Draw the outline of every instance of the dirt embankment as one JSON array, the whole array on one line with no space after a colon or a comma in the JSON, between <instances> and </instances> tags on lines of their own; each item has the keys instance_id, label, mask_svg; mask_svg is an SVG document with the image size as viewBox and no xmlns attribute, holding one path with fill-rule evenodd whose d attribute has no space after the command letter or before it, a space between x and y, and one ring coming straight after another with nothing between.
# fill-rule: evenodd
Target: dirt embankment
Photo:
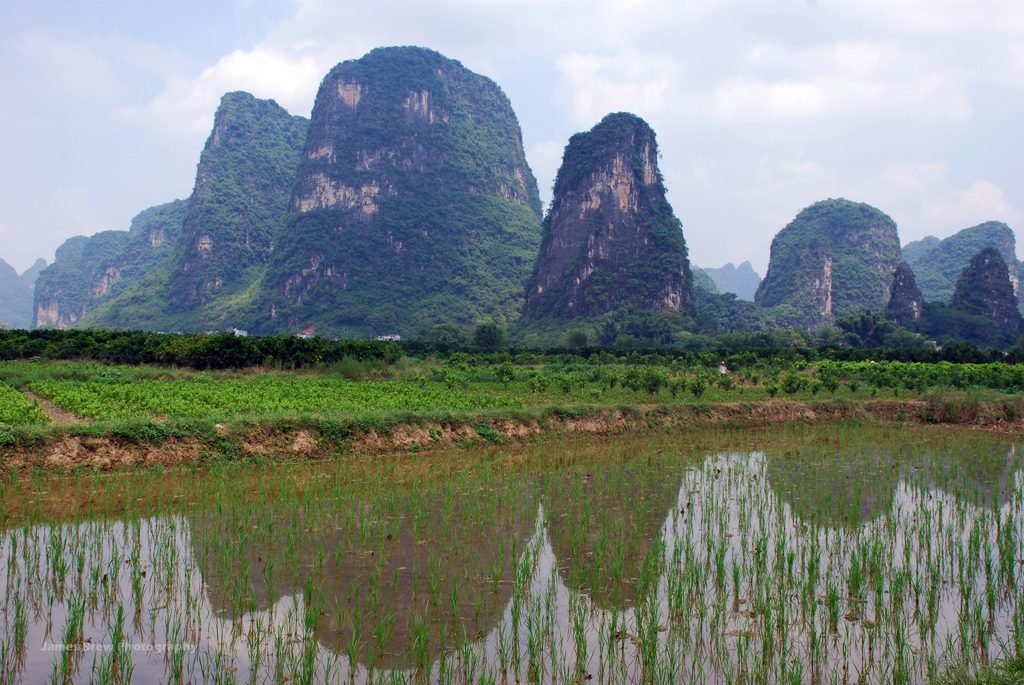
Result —
<instances>
[{"instance_id":1,"label":"dirt embankment","mask_svg":"<svg viewBox=\"0 0 1024 685\"><path fill-rule=\"evenodd\" d=\"M743 429L787 425L808 425L855 421L898 425L906 423L956 425L1012 435L1024 435L1024 401L998 403L909 400L882 400L863 402L828 401L813 403L780 400L761 403L739 404L646 406L631 408L598 408L569 412L552 410L540 416L454 420L446 422L408 421L388 427L352 427L330 436L316 426L216 426L215 437L176 437L155 441L109 436L74 435L73 431L59 432L31 444L0 448L0 472L33 468L64 469L82 468L107 469L138 466L172 466L201 462L208 459L323 459L349 454L384 454L408 452L460 444L519 441L562 434L610 435L642 430L699 430L703 428Z\"/></svg>"}]
</instances>

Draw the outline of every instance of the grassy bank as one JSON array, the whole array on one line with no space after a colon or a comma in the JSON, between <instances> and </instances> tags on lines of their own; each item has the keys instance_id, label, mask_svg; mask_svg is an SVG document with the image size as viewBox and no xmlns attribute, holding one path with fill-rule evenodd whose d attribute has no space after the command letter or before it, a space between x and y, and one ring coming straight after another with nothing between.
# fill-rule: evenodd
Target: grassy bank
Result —
<instances>
[{"instance_id":1,"label":"grassy bank","mask_svg":"<svg viewBox=\"0 0 1024 685\"><path fill-rule=\"evenodd\" d=\"M223 422L177 418L159 420L101 421L78 424L20 426L8 429L1 470L14 471L37 468L72 468L107 469L138 466L176 466L230 460L294 460L329 459L345 455L420 452L455 445L492 444L559 438L574 434L609 435L666 430L683 433L713 429L747 431L785 425L805 426L824 425L873 426L948 425L1015 435L1024 434L1024 403L1017 399L990 400L939 396L922 399L882 400L768 400L763 402L625 405L614 407L595 405L545 406L477 411L378 412L347 416L242 416Z\"/></svg>"},{"instance_id":2,"label":"grassy bank","mask_svg":"<svg viewBox=\"0 0 1024 685\"><path fill-rule=\"evenodd\" d=\"M653 429L702 430L712 427L748 429L785 424L873 423L896 424L945 424L1024 434L1024 405L1016 388L1016 369L991 365L917 365L865 364L776 367L753 365L738 371L663 365L642 359L629 363L485 363L459 358L440 361L401 359L391 364L348 360L313 371L259 370L204 372L162 367L116 366L76 362L0 362L0 470L35 468L100 468L192 464L215 460L324 459L346 454L419 451L455 444L496 443L570 434L613 434Z\"/></svg>"}]
</instances>

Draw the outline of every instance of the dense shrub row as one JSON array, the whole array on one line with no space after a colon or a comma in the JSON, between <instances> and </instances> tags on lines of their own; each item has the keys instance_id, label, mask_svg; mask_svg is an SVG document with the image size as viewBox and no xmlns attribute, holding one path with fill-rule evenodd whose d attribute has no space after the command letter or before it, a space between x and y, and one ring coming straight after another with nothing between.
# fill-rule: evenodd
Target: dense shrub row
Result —
<instances>
[{"instance_id":1,"label":"dense shrub row","mask_svg":"<svg viewBox=\"0 0 1024 685\"><path fill-rule=\"evenodd\" d=\"M392 363L404 355L419 357L440 355L470 366L500 364L596 364L619 363L650 365L714 366L723 360L734 370L767 364L816 363L822 361L871 361L980 363L1019 363L1024 361L1024 347L1014 347L1006 354L997 350L985 350L968 343L953 343L939 350L869 348L787 345L784 340L770 334L730 335L705 339L700 347L666 346L638 349L593 346L544 350L512 349L484 353L485 347L468 338L457 345L429 340L413 340L400 343L363 340L332 340L317 337L306 339L293 336L238 337L230 333L182 334L86 329L0 330L0 360L24 359L87 360L119 364L156 364L205 369L243 368L248 367L309 368L351 359Z\"/></svg>"},{"instance_id":2,"label":"dense shrub row","mask_svg":"<svg viewBox=\"0 0 1024 685\"><path fill-rule=\"evenodd\" d=\"M302 368L334 363L346 358L395 362L402 356L402 349L396 343L361 340L345 340L333 341L322 338L301 338L293 336L241 337L228 333L196 334L174 334L86 329L54 330L43 329L34 331L14 330L0 330L0 360L37 358L68 360L83 359L115 364L158 364L204 369L242 368L261 365L284 368Z\"/></svg>"}]
</instances>

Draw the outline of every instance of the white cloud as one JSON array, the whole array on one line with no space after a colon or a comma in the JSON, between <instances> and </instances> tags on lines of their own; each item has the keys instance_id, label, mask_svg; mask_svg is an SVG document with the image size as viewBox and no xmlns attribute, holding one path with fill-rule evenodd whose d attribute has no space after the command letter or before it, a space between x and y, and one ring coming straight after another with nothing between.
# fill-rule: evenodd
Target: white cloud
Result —
<instances>
[{"instance_id":1,"label":"white cloud","mask_svg":"<svg viewBox=\"0 0 1024 685\"><path fill-rule=\"evenodd\" d=\"M802 208L825 197L844 197L870 203L905 221L910 230L936 229L935 216L926 216L923 207L956 195L949 169L960 165L954 143L970 133L978 113L972 99L981 74L990 80L994 72L935 41L902 40L883 31L845 30L816 40L792 41L767 30L743 50L725 29L720 45L702 44L699 54L683 49L652 54L643 47L607 53L570 52L558 57L559 91L555 101L564 106L576 128L588 128L607 112L622 109L637 112L656 127L663 156L662 169L697 263L712 264L747 259L764 268L771 238ZM1015 211L976 189L957 202L958 211L943 210L964 222L973 203L986 205L1011 221ZM925 155L940 160L901 166L894 159ZM860 22L881 22L881 18L861 14ZM945 224L947 234L966 225Z\"/></svg>"},{"instance_id":2,"label":"white cloud","mask_svg":"<svg viewBox=\"0 0 1024 685\"><path fill-rule=\"evenodd\" d=\"M789 154L768 155L759 159L758 170L758 185L762 187L771 187L774 192L785 188L807 187L811 185L820 186L834 178L834 173L821 162L796 154Z\"/></svg>"},{"instance_id":3,"label":"white cloud","mask_svg":"<svg viewBox=\"0 0 1024 685\"><path fill-rule=\"evenodd\" d=\"M590 124L608 112L623 109L666 122L684 125L696 123L724 129L737 124L760 123L776 126L788 121L798 136L818 130L842 128L847 121L868 117L884 120L891 126L915 126L922 122L963 125L975 114L964 76L957 68L939 70L932 65L928 55L882 43L862 40L796 47L762 41L731 60L716 61L714 53L699 60L683 51L667 54L638 51L610 55L569 51L555 60L560 78L556 102L566 108L577 127ZM706 79L707 63L718 70L718 79ZM786 135L786 130L773 129L773 133Z\"/></svg>"},{"instance_id":4,"label":"white cloud","mask_svg":"<svg viewBox=\"0 0 1024 685\"><path fill-rule=\"evenodd\" d=\"M964 2L960 0L859 0L855 2L840 3L839 13L848 16L855 16L862 20L867 17L896 31L927 36L938 34L971 32L975 34L986 33L995 35L1020 34L1024 31L1024 15L1021 11L1019 0L987 0L976 2Z\"/></svg>"},{"instance_id":5,"label":"white cloud","mask_svg":"<svg viewBox=\"0 0 1024 685\"><path fill-rule=\"evenodd\" d=\"M711 111L718 116L731 119L785 119L808 120L855 115L886 116L899 115L962 122L970 118L972 109L957 71L934 71L924 56L882 44L866 42L842 42L829 46L794 49L779 45L761 45L750 51L746 64L738 69L743 75L725 79L710 95Z\"/></svg>"},{"instance_id":6,"label":"white cloud","mask_svg":"<svg viewBox=\"0 0 1024 685\"><path fill-rule=\"evenodd\" d=\"M111 60L99 51L88 45L63 37L59 37L41 32L30 32L22 35L14 41L15 50L39 69L49 86L69 99L103 102L122 99L127 95L127 89L117 76Z\"/></svg>"},{"instance_id":7,"label":"white cloud","mask_svg":"<svg viewBox=\"0 0 1024 685\"><path fill-rule=\"evenodd\" d=\"M568 106L573 120L577 125L589 127L596 123L607 113L617 111L629 111L645 116L658 112L668 105L681 81L681 68L671 59L654 56L605 57L592 54L570 53L558 57L555 64L562 78L557 100Z\"/></svg>"},{"instance_id":8,"label":"white cloud","mask_svg":"<svg viewBox=\"0 0 1024 685\"><path fill-rule=\"evenodd\" d=\"M1006 45L1005 54L1001 55L1001 63L1005 65L1005 72L994 71L993 76L993 81L1017 89L1024 88L1024 40Z\"/></svg>"},{"instance_id":9,"label":"white cloud","mask_svg":"<svg viewBox=\"0 0 1024 685\"><path fill-rule=\"evenodd\" d=\"M415 3L404 0L379 0L373 3L339 3L332 0L299 0L294 17L275 32L278 37L315 34L324 41L361 51L379 45L425 44L436 49L454 51L450 56L460 59L490 55L506 57L508 53L533 54L572 51L600 51L647 45L653 33L695 22L722 4L717 0L561 0L442 0L430 3Z\"/></svg>"},{"instance_id":10,"label":"white cloud","mask_svg":"<svg viewBox=\"0 0 1024 685\"><path fill-rule=\"evenodd\" d=\"M50 90L66 94L68 106L49 128L77 115L79 104L115 103L115 113L141 124L167 147L198 152L222 93L239 88L275 100L296 114L308 114L319 80L335 62L357 58L377 45L416 44L432 47L493 78L512 96L543 197L547 198L569 134L590 128L608 112L625 109L643 116L657 131L671 201L684 226L697 264L749 259L763 268L770 238L806 205L832 195L869 202L898 219L904 241L928 232L944 235L990 217L1022 224L1024 162L1008 152L1024 103L1024 17L1019 0L824 0L768 4L760 0L442 0L433 3L297 0L292 17L269 28L255 43L236 44L227 30L223 45L206 46L219 56L198 66L176 53L170 39L157 46L114 36L69 37L43 28L16 41L16 57L42 71ZM12 196L40 204L54 201L40 189L77 184L89 189L98 215L111 216L98 185L61 177L59 165L41 164L30 179L31 160L9 164L26 178L6 177ZM136 148L121 149L111 140L111 159L132 159ZM34 232L32 212L5 218ZM137 177L152 173L157 158L138 161ZM13 83L2 93L12 101L29 89ZM195 167L190 158L180 165L184 187ZM67 232L83 232L92 220L86 211L80 225L66 225ZM25 112L47 107L26 99ZM34 75L21 79L38 91ZM248 8L253 0L234 0Z\"/></svg>"},{"instance_id":11,"label":"white cloud","mask_svg":"<svg viewBox=\"0 0 1024 685\"><path fill-rule=\"evenodd\" d=\"M878 175L879 184L895 196L903 196L907 197L920 196L935 188L945 188L948 183L948 164L938 161L920 161L891 164Z\"/></svg>"},{"instance_id":12,"label":"white cloud","mask_svg":"<svg viewBox=\"0 0 1024 685\"><path fill-rule=\"evenodd\" d=\"M1004 221L1013 227L1024 221L1024 212L1010 199L999 185L989 179L979 179L969 182L966 186L952 178L952 169L945 161L932 160L891 163L878 170L867 169L856 175L832 170L830 186L825 184L826 194L844 194L851 199L867 202L890 214L897 222L903 244L930 235L944 238L962 229L990 220ZM835 192L840 185L842 190Z\"/></svg>"},{"instance_id":13,"label":"white cloud","mask_svg":"<svg viewBox=\"0 0 1024 685\"><path fill-rule=\"evenodd\" d=\"M828 84L787 82L769 83L747 80L734 79L727 82L712 95L711 102L711 111L717 116L728 118L809 118L819 116L827 111L831 103L828 91Z\"/></svg>"},{"instance_id":14,"label":"white cloud","mask_svg":"<svg viewBox=\"0 0 1024 685\"><path fill-rule=\"evenodd\" d=\"M4 254L0 254L0 258L7 262L20 273L29 267L34 259L26 253L26 246L23 238L24 234L23 229L0 220L0 241L5 247Z\"/></svg>"},{"instance_id":15,"label":"white cloud","mask_svg":"<svg viewBox=\"0 0 1024 685\"><path fill-rule=\"evenodd\" d=\"M95 34L60 32L28 31L12 40L11 46L21 60L19 74L23 76L32 72L55 93L72 102L85 102L109 105L138 97L137 90L161 82L186 68L188 60L180 54L153 43L115 34Z\"/></svg>"},{"instance_id":16,"label":"white cloud","mask_svg":"<svg viewBox=\"0 0 1024 685\"><path fill-rule=\"evenodd\" d=\"M0 221L0 245L4 246L0 257L14 268L18 273L22 273L32 265L36 259L42 256L50 263L55 248L64 240L48 235L37 235L31 240L26 240L25 236L29 234L26 223Z\"/></svg>"},{"instance_id":17,"label":"white cloud","mask_svg":"<svg viewBox=\"0 0 1024 685\"><path fill-rule=\"evenodd\" d=\"M732 199L709 208L702 205L693 208L694 220L686 221L687 205L675 206L683 211L687 237L695 263L714 267L728 260L736 262L749 259L762 275L767 264L771 239L802 209L816 201L830 197L841 197L875 206L896 220L902 244L931 235L945 238L962 229L990 220L1004 221L1014 228L1024 223L1024 212L991 180L979 179L962 186L953 181L948 164L941 161L897 162L879 168L867 167L857 171L834 167L798 154L779 153L761 158L753 176L739 176L736 187L712 189L718 196ZM681 177L684 196L698 199L701 193L690 190L701 186Z\"/></svg>"},{"instance_id":18,"label":"white cloud","mask_svg":"<svg viewBox=\"0 0 1024 685\"><path fill-rule=\"evenodd\" d=\"M541 198L546 207L550 201L552 188L558 169L561 165L565 142L555 141L541 141L530 146L527 152L527 159L537 179Z\"/></svg>"},{"instance_id":19,"label":"white cloud","mask_svg":"<svg viewBox=\"0 0 1024 685\"><path fill-rule=\"evenodd\" d=\"M88 235L110 227L97 220L97 213L88 190L80 185L74 185L54 190L51 194L52 208L60 215L64 217L68 224L81 229L76 232Z\"/></svg>"},{"instance_id":20,"label":"white cloud","mask_svg":"<svg viewBox=\"0 0 1024 685\"><path fill-rule=\"evenodd\" d=\"M235 50L191 78L174 78L160 94L141 107L128 107L123 110L123 115L130 119L148 121L170 130L195 134L205 134L210 130L213 114L222 95L232 90L243 90L261 98L271 98L293 113L308 115L320 80L327 69L315 56L265 46L261 46L250 50Z\"/></svg>"},{"instance_id":21,"label":"white cloud","mask_svg":"<svg viewBox=\"0 0 1024 685\"><path fill-rule=\"evenodd\" d=\"M1002 189L995 183L986 179L978 179L965 189L957 190L947 197L929 199L925 201L922 213L924 218L936 226L947 226L951 228L962 228L991 220L999 220L1018 226L1024 218L1024 213L1009 200Z\"/></svg>"}]
</instances>

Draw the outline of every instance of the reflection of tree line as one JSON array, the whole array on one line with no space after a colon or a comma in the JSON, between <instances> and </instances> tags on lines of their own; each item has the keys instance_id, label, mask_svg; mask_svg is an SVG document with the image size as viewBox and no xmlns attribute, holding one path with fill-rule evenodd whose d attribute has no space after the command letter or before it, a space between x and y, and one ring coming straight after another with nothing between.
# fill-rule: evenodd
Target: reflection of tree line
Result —
<instances>
[{"instance_id":1,"label":"reflection of tree line","mask_svg":"<svg viewBox=\"0 0 1024 685\"><path fill-rule=\"evenodd\" d=\"M192 519L193 542L214 612L235 619L250 611L267 609L283 597L303 593L305 609L320 613L311 626L318 640L337 653L348 653L358 643L357 657L385 668L406 667L415 663L407 648L420 639L419 651L433 659L443 646L478 638L496 624L510 599L515 564L534 532L537 512L536 498L527 493L519 499L506 492L468 492L453 496L437 491L413 496L413 505L399 512L384 498L340 511L313 507L307 512L271 506L253 512L243 524L258 533L233 543L229 538L239 533L238 521L226 522L224 517L198 515ZM500 509L487 511L478 506L487 496L496 496ZM208 540L229 540L228 545L208 544ZM239 592L237 578L249 579Z\"/></svg>"},{"instance_id":2,"label":"reflection of tree line","mask_svg":"<svg viewBox=\"0 0 1024 685\"><path fill-rule=\"evenodd\" d=\"M1013 475L1022 465L1014 445L1001 445L985 442L970 446L971 459L964 459L962 449L949 447L940 452L906 448L895 454L892 449L866 446L828 453L814 450L768 455L767 470L771 486L776 495L792 509L794 516L804 522L831 528L853 527L878 517L891 509L894 494L899 480L908 480L923 487L936 487L980 506L996 508L1006 502Z\"/></svg>"},{"instance_id":3,"label":"reflection of tree line","mask_svg":"<svg viewBox=\"0 0 1024 685\"><path fill-rule=\"evenodd\" d=\"M212 607L218 614L235 619L254 610L265 610L285 596L303 593L306 607L323 611L311 626L318 641L336 653L350 653L351 644L359 642L358 660L383 668L405 668L433 661L442 649L480 639L497 626L512 597L517 561L536 533L538 506L542 502L547 533L564 585L587 595L598 609L623 609L637 602L637 581L648 553L678 501L685 469L680 462L662 456L582 471L556 472L482 489L439 490L413 495L413 505L401 512L386 498L343 511L281 509L272 505L250 512L244 522L215 514L192 516L192 539ZM863 447L824 455L821 451L768 456L767 475L772 492L803 523L830 528L856 527L891 510L895 490L901 478L926 487L933 484L962 499L994 507L1003 504L1021 463L1014 448L980 447L969 464L946 454L925 452L901 454ZM238 577L249 579L237 593Z\"/></svg>"}]
</instances>

